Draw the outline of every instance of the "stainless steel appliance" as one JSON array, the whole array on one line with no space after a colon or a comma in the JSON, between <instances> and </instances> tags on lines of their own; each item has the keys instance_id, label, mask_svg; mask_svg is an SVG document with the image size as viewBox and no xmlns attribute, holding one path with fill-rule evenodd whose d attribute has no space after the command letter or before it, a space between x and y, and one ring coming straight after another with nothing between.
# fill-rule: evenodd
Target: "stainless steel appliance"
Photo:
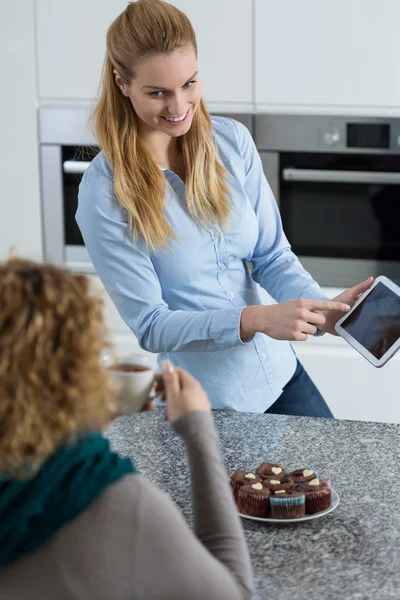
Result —
<instances>
[{"instance_id":1,"label":"stainless steel appliance","mask_svg":"<svg viewBox=\"0 0 400 600\"><path fill-rule=\"evenodd\" d=\"M278 202L285 231L294 251L307 269L321 285L347 287L371 275L383 274L400 283L400 119L279 115L256 115L255 120L255 140L261 156L265 172Z\"/></svg>"},{"instance_id":2,"label":"stainless steel appliance","mask_svg":"<svg viewBox=\"0 0 400 600\"><path fill-rule=\"evenodd\" d=\"M42 208L44 239L44 254L47 261L64 264L73 269L82 272L94 273L94 269L75 221L78 196L78 188L83 174L98 151L95 138L88 125L90 113L88 108L42 107L39 111L39 128ZM251 114L233 114L229 116L243 123L251 130L253 118Z\"/></svg>"}]
</instances>

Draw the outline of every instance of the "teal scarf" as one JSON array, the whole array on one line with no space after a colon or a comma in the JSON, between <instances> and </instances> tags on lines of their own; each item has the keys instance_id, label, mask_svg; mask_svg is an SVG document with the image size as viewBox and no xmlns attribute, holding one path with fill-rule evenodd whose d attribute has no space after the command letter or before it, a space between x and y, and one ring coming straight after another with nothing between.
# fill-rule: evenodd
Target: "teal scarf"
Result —
<instances>
[{"instance_id":1,"label":"teal scarf","mask_svg":"<svg viewBox=\"0 0 400 600\"><path fill-rule=\"evenodd\" d=\"M110 451L108 441L98 433L94 433L80 438L75 444L62 447L50 457L33 478L24 480L0 479L0 565L5 565L39 548L49 540L65 525L87 508L105 488L127 474L135 471L134 466L129 459L121 457Z\"/></svg>"}]
</instances>

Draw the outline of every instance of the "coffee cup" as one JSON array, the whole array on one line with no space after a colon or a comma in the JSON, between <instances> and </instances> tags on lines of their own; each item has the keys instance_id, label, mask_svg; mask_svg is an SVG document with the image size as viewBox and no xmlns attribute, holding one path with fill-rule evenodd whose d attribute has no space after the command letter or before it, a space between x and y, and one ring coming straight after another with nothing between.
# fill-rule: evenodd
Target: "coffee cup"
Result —
<instances>
[{"instance_id":1,"label":"coffee cup","mask_svg":"<svg viewBox=\"0 0 400 600\"><path fill-rule=\"evenodd\" d=\"M155 396L155 389L160 378L161 377L152 363L144 357L134 356L119 357L117 361L108 366L112 377L116 384L117 396L117 410L119 414L129 414L138 412L142 409L144 405L152 401Z\"/></svg>"}]
</instances>

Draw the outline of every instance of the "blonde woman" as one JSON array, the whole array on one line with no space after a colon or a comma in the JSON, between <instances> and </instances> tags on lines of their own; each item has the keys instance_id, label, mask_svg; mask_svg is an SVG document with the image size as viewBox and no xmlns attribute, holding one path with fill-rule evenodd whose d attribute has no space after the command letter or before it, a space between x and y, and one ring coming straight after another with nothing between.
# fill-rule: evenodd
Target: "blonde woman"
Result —
<instances>
[{"instance_id":1,"label":"blonde woman","mask_svg":"<svg viewBox=\"0 0 400 600\"><path fill-rule=\"evenodd\" d=\"M197 62L196 36L188 19L178 8L159 0L133 1L108 29L101 94L94 112L94 123L102 152L93 160L80 185L77 221L94 266L125 322L137 337L141 347L190 371L206 388L213 408L252 412L270 412L331 417L331 412L296 357L289 341L306 339L317 332L334 333L334 322L372 282L368 280L329 302L292 252L282 229L279 212L248 129L233 120L209 116L202 94ZM278 304L262 305L255 281L267 290ZM246 263L253 263L251 275Z\"/></svg>"},{"instance_id":2,"label":"blonde woman","mask_svg":"<svg viewBox=\"0 0 400 600\"><path fill-rule=\"evenodd\" d=\"M137 473L131 461L112 453L100 430L115 417L117 409L108 374L100 361L105 342L101 302L90 295L88 279L55 267L14 259L0 266L0 598L10 600L151 600L242 600L251 598L251 572L249 559L221 455L207 397L200 384L184 371L166 366L164 377L167 399L167 418L186 444L192 480L195 533L191 531L169 498Z\"/></svg>"}]
</instances>

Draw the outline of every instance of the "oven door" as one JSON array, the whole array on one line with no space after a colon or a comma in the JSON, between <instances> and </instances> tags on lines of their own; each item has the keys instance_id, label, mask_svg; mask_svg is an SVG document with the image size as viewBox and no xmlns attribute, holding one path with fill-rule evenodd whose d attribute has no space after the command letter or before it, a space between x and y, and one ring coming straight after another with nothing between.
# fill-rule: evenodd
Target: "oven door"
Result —
<instances>
[{"instance_id":1,"label":"oven door","mask_svg":"<svg viewBox=\"0 0 400 600\"><path fill-rule=\"evenodd\" d=\"M94 273L95 271L75 220L78 200L78 189L83 174L89 166L90 162L99 151L99 148L95 147L43 145L41 151L43 222L45 260L66 265L73 270L89 273Z\"/></svg>"},{"instance_id":2,"label":"oven door","mask_svg":"<svg viewBox=\"0 0 400 600\"><path fill-rule=\"evenodd\" d=\"M279 202L284 229L293 249L306 268L321 285L340 287L348 287L370 276L385 275L400 283L400 173L398 157L339 155L295 153L281 153L279 161L280 165Z\"/></svg>"}]
</instances>

